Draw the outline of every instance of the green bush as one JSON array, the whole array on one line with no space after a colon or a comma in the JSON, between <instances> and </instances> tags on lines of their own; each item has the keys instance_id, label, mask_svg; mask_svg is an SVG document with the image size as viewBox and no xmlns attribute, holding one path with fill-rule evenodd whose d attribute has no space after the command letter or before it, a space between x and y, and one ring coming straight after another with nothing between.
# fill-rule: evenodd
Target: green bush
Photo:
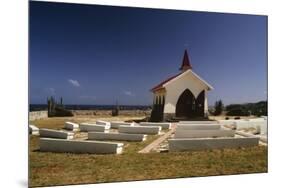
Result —
<instances>
[{"instance_id":1,"label":"green bush","mask_svg":"<svg viewBox=\"0 0 281 188\"><path fill-rule=\"evenodd\" d=\"M152 109L151 116L149 121L154 122L161 122L163 119L163 115L164 105L158 104L154 104Z\"/></svg>"},{"instance_id":2,"label":"green bush","mask_svg":"<svg viewBox=\"0 0 281 188\"><path fill-rule=\"evenodd\" d=\"M226 113L226 115L231 116L248 116L251 114L247 111L242 109L233 109L229 111Z\"/></svg>"},{"instance_id":3,"label":"green bush","mask_svg":"<svg viewBox=\"0 0 281 188\"><path fill-rule=\"evenodd\" d=\"M226 106L225 110L229 112L232 111L237 111L237 109L239 109L241 110L243 114L248 113L250 112L252 116L253 115L259 116L263 115L267 116L267 101L259 101L261 102L254 103L236 104L231 104Z\"/></svg>"},{"instance_id":4,"label":"green bush","mask_svg":"<svg viewBox=\"0 0 281 188\"><path fill-rule=\"evenodd\" d=\"M60 107L56 107L54 111L52 111L49 115L49 117L58 117L71 116L69 117L73 116L73 113L70 111Z\"/></svg>"},{"instance_id":5,"label":"green bush","mask_svg":"<svg viewBox=\"0 0 281 188\"><path fill-rule=\"evenodd\" d=\"M224 107L223 106L222 100L218 100L220 101L216 101L215 104L215 108L214 115L216 116L221 114L223 110Z\"/></svg>"},{"instance_id":6,"label":"green bush","mask_svg":"<svg viewBox=\"0 0 281 188\"><path fill-rule=\"evenodd\" d=\"M116 108L112 110L112 116L118 116L119 114L119 110L120 109Z\"/></svg>"}]
</instances>

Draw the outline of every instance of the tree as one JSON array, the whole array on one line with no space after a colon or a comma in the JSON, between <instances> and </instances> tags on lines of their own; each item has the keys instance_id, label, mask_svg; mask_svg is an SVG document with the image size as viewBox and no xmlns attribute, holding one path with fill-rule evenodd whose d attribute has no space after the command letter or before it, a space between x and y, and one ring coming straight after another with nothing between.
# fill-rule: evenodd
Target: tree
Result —
<instances>
[{"instance_id":1,"label":"tree","mask_svg":"<svg viewBox=\"0 0 281 188\"><path fill-rule=\"evenodd\" d=\"M120 106L119 108L118 101L116 101L116 105L115 108L112 109L112 116L118 116L119 114Z\"/></svg>"},{"instance_id":2,"label":"tree","mask_svg":"<svg viewBox=\"0 0 281 188\"><path fill-rule=\"evenodd\" d=\"M223 105L222 100L218 100L220 101L216 101L215 104L215 110L214 115L220 115L222 113L223 109Z\"/></svg>"}]
</instances>

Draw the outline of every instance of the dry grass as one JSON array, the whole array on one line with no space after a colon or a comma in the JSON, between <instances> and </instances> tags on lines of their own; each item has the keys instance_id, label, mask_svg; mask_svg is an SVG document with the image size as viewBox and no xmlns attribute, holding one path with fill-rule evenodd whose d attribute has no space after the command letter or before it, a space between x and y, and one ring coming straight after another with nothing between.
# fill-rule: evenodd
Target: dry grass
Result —
<instances>
[{"instance_id":1,"label":"dry grass","mask_svg":"<svg viewBox=\"0 0 281 188\"><path fill-rule=\"evenodd\" d=\"M30 186L48 186L53 185L76 184L93 183L140 180L187 177L236 174L267 172L267 147L262 146L250 148L230 149L195 152L154 153L144 154L140 154L135 151L138 151L157 138L159 136L150 136L147 141L139 143L131 142L125 142L126 147L123 154L119 155L104 155L82 154L43 153L38 151L38 136L30 136L30 152L29 156L30 162ZM40 127L53 128L59 129L63 127L63 122L67 119L63 118L53 118L55 119L39 120L32 123ZM76 123L81 120L75 119Z\"/></svg>"}]
</instances>

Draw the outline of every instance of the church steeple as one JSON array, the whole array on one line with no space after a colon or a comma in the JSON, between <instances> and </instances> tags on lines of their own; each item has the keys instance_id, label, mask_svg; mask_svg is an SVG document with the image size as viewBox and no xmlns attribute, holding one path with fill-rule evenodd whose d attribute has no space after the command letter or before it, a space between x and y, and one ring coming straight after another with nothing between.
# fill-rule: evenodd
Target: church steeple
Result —
<instances>
[{"instance_id":1,"label":"church steeple","mask_svg":"<svg viewBox=\"0 0 281 188\"><path fill-rule=\"evenodd\" d=\"M192 67L190 63L188 55L187 50L185 50L183 59L182 64L179 70L181 70L183 72L189 69L192 69Z\"/></svg>"}]
</instances>

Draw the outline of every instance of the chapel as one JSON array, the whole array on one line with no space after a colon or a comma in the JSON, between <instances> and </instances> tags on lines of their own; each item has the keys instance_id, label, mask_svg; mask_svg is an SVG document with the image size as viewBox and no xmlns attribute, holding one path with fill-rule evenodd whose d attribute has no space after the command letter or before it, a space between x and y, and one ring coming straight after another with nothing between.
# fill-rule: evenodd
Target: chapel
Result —
<instances>
[{"instance_id":1,"label":"chapel","mask_svg":"<svg viewBox=\"0 0 281 188\"><path fill-rule=\"evenodd\" d=\"M187 50L185 50L179 73L161 82L151 89L151 91L153 94L153 107L151 115L151 120L158 121L165 121L171 119L189 119L208 116L208 109L207 92L214 88L194 72L188 55Z\"/></svg>"}]
</instances>

